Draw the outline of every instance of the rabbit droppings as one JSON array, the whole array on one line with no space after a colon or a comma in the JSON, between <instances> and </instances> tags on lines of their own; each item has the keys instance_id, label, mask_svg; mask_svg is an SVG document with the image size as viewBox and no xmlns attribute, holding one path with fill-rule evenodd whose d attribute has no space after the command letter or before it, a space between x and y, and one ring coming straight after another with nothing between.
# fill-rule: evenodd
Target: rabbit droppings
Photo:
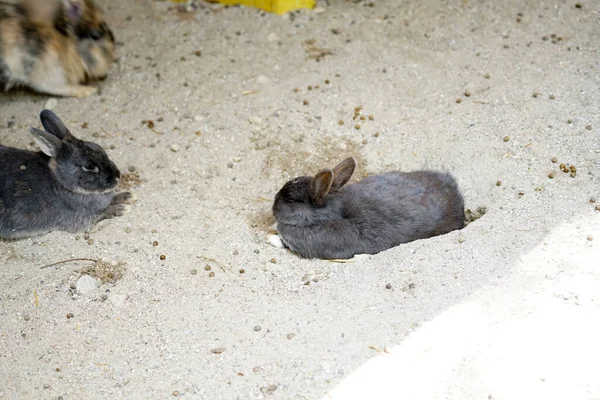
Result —
<instances>
[{"instance_id":1,"label":"rabbit droppings","mask_svg":"<svg viewBox=\"0 0 600 400\"><path fill-rule=\"evenodd\" d=\"M346 259L358 254L374 254L407 242L444 234L464 227L464 201L456 182L450 174L435 171L391 172L370 176L359 182L345 186L353 174L356 164L354 158L348 158L332 169L321 170L313 177L301 176L287 182L277 194L273 206L278 235L269 239L274 246L285 246L305 258Z\"/></svg>"},{"instance_id":2,"label":"rabbit droppings","mask_svg":"<svg viewBox=\"0 0 600 400\"><path fill-rule=\"evenodd\" d=\"M39 115L45 131L34 128L29 128L42 151L34 152L0 145L0 238L15 239L44 234L56 230L76 232L89 228L100 220L122 215L127 209L133 198L131 192L114 193L120 176L120 172L101 147L94 143L81 140L73 136L57 116L49 110L43 110Z\"/></svg>"},{"instance_id":3,"label":"rabbit droppings","mask_svg":"<svg viewBox=\"0 0 600 400\"><path fill-rule=\"evenodd\" d=\"M0 88L7 91L16 86L25 86L42 93L60 96L86 97L97 91L96 87L80 85L89 79L102 78L106 76L114 59L115 45L114 35L105 22L102 13L92 0L22 0L15 4L0 1Z\"/></svg>"}]
</instances>

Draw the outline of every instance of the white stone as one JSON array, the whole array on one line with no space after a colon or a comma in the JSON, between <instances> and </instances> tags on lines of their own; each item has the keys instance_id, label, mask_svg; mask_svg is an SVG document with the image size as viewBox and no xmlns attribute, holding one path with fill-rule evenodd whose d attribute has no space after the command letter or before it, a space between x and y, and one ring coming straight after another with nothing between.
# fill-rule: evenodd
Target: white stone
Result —
<instances>
[{"instance_id":1,"label":"white stone","mask_svg":"<svg viewBox=\"0 0 600 400\"><path fill-rule=\"evenodd\" d=\"M87 294L92 292L97 289L100 285L97 279L94 278L89 275L82 275L77 281L75 286L77 291L82 294Z\"/></svg>"},{"instance_id":2,"label":"white stone","mask_svg":"<svg viewBox=\"0 0 600 400\"><path fill-rule=\"evenodd\" d=\"M262 122L262 118L261 118L257 116L250 116L248 119L248 121L252 124L258 125L259 124Z\"/></svg>"}]
</instances>

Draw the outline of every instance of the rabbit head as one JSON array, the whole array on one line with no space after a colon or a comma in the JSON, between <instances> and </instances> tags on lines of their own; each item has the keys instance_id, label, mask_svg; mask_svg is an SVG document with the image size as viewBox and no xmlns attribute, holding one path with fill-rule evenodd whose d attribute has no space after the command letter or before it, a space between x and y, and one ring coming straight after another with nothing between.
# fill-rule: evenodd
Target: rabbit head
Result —
<instances>
[{"instance_id":1,"label":"rabbit head","mask_svg":"<svg viewBox=\"0 0 600 400\"><path fill-rule=\"evenodd\" d=\"M44 127L45 131L30 127L30 131L33 135L42 152L51 158L49 166L57 182L64 188L74 193L87 194L107 193L114 190L120 177L120 172L116 166L108 157L105 151L95 143L81 140L72 135L59 118L51 110L43 110L40 114L40 118Z\"/></svg>"},{"instance_id":2,"label":"rabbit head","mask_svg":"<svg viewBox=\"0 0 600 400\"><path fill-rule=\"evenodd\" d=\"M334 195L350 180L356 166L354 158L350 157L340 163L332 169L324 169L320 171L313 177L306 176L298 177L287 182L276 195L272 210L277 222L293 225L308 225L318 222L322 222L339 218L342 205L340 199Z\"/></svg>"}]
</instances>

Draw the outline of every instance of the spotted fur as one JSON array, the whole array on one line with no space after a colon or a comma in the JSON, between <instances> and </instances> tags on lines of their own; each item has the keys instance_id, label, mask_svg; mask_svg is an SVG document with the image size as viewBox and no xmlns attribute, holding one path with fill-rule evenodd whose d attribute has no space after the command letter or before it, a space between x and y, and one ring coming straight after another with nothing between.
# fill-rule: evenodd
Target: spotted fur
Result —
<instances>
[{"instance_id":1,"label":"spotted fur","mask_svg":"<svg viewBox=\"0 0 600 400\"><path fill-rule=\"evenodd\" d=\"M14 87L25 86L39 92L60 96L85 97L97 91L96 87L82 85L91 79L105 78L115 57L115 38L105 21L100 10L92 0L22 0L17 3L0 2L0 88L7 91Z\"/></svg>"}]
</instances>

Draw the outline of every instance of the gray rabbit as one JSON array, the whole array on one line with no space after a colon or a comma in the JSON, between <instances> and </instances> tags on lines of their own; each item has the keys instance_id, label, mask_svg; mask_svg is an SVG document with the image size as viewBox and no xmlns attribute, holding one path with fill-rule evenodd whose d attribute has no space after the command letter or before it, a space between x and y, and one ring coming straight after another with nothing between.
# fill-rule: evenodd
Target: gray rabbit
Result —
<instances>
[{"instance_id":1,"label":"gray rabbit","mask_svg":"<svg viewBox=\"0 0 600 400\"><path fill-rule=\"evenodd\" d=\"M15 239L40 235L56 230L75 232L87 229L100 220L122 215L132 200L132 194L128 192L114 194L120 176L120 172L101 147L94 143L81 140L73 136L61 121L52 111L44 110L39 115L45 131L29 128L42 152L34 152L0 145L0 238Z\"/></svg>"},{"instance_id":2,"label":"gray rabbit","mask_svg":"<svg viewBox=\"0 0 600 400\"><path fill-rule=\"evenodd\" d=\"M450 174L435 171L391 172L370 176L359 182L345 186L353 174L356 164L354 158L347 158L332 169L321 170L314 177L302 176L287 182L277 194L273 206L279 237L270 237L272 245L283 245L305 258L338 259L352 258L355 254L374 254L407 242L444 234L464 227L464 201L456 182Z\"/></svg>"}]
</instances>

